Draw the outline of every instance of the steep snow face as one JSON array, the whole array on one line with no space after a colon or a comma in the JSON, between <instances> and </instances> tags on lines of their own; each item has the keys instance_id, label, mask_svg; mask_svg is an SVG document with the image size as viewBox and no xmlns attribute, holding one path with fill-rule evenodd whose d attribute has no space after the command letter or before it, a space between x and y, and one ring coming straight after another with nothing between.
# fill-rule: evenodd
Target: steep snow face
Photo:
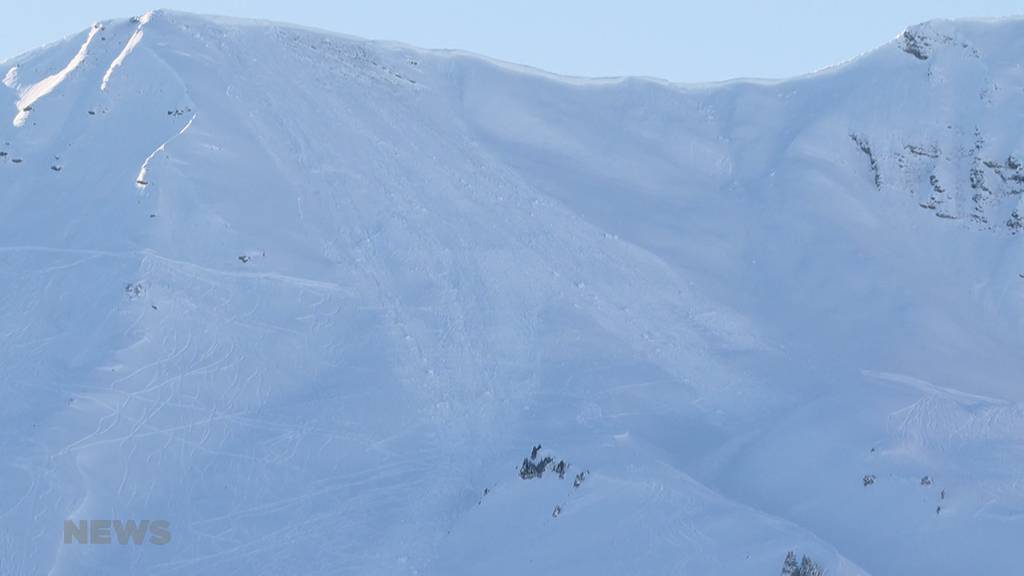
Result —
<instances>
[{"instance_id":1,"label":"steep snow face","mask_svg":"<svg viewBox=\"0 0 1024 576\"><path fill-rule=\"evenodd\" d=\"M88 32L85 40L70 61L59 71L25 88L16 105L18 111L12 123L16 127L23 126L32 109L32 105L38 100L54 91L65 79L71 73L84 61L94 37L102 30L102 25L96 24ZM16 72L18 68L11 68L5 77L4 84L10 88L17 80Z\"/></svg>"},{"instance_id":2,"label":"steep snow face","mask_svg":"<svg viewBox=\"0 0 1024 576\"><path fill-rule=\"evenodd\" d=\"M909 28L897 42L904 52L919 60L903 80L905 93L912 102L926 102L935 115L914 125L914 132L897 139L875 136L870 139L851 134L871 163L876 185L889 190L910 190L922 208L932 211L938 218L967 220L978 228L1013 234L1024 228L1023 214L1024 175L1017 154L1018 136L1006 134L1007 116L1022 103L1021 81L1014 55L1024 47L1016 36L1016 25L991 23L981 24L936 21ZM879 114L877 121L891 123L905 119L890 108L889 114Z\"/></svg>"},{"instance_id":3,"label":"steep snow face","mask_svg":"<svg viewBox=\"0 0 1024 576\"><path fill-rule=\"evenodd\" d=\"M138 26L126 43L121 51L115 59L110 63L101 80L100 89L105 91L115 70L122 65L126 59L141 41L144 34L144 27L152 17L153 12L148 12L141 17L137 19Z\"/></svg>"},{"instance_id":4,"label":"steep snow face","mask_svg":"<svg viewBox=\"0 0 1024 576\"><path fill-rule=\"evenodd\" d=\"M139 19L115 21L5 63L0 107L20 116L30 95L31 116L0 124L0 572L14 574L520 574L524 565L562 574L776 573L789 549L813 557L832 574L1012 573L1024 561L1014 537L1022 531L1024 271L1021 231L1022 21L931 22L846 65L795 80L688 87L640 79L572 80L460 53L425 51L278 25L157 11ZM167 520L173 540L167 545L64 545L65 519Z\"/></svg>"}]
</instances>

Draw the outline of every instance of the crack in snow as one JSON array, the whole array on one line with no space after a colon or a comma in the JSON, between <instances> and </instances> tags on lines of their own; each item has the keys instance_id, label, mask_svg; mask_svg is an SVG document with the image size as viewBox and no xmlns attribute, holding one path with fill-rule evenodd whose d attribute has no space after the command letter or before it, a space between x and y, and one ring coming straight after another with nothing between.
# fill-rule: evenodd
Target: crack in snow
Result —
<instances>
[{"instance_id":1,"label":"crack in snow","mask_svg":"<svg viewBox=\"0 0 1024 576\"><path fill-rule=\"evenodd\" d=\"M139 18L139 23L136 29L122 50L111 63L105 72L102 78L100 90L105 92L110 79L116 68L120 67L135 48L140 42L144 34L143 27L152 19L153 12L149 11Z\"/></svg>"},{"instance_id":2,"label":"crack in snow","mask_svg":"<svg viewBox=\"0 0 1024 576\"><path fill-rule=\"evenodd\" d=\"M32 105L41 98L53 92L65 79L71 73L83 62L87 54L91 41L98 32L102 30L103 26L97 23L92 26L86 39L75 55L62 70L28 87L21 95L16 104L18 112L13 121L14 127L20 127L24 125L32 109ZM4 84L11 87L17 79L17 66L8 71L4 79Z\"/></svg>"},{"instance_id":3,"label":"crack in snow","mask_svg":"<svg viewBox=\"0 0 1024 576\"><path fill-rule=\"evenodd\" d=\"M146 178L150 163L159 152L166 150L167 145L177 138L183 135L189 129L196 118L198 114L194 114L191 118L180 131L168 139L155 149L144 161L137 176L136 185L140 190L144 189L148 184Z\"/></svg>"}]
</instances>

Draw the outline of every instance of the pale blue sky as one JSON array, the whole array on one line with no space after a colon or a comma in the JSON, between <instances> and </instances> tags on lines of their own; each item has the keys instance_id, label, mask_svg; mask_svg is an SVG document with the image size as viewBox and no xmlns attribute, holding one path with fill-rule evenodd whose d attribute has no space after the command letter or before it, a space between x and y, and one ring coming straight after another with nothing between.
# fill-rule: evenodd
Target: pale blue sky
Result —
<instances>
[{"instance_id":1,"label":"pale blue sky","mask_svg":"<svg viewBox=\"0 0 1024 576\"><path fill-rule=\"evenodd\" d=\"M649 75L680 81L701 81L743 77L783 77L807 72L853 57L894 37L907 25L932 18L1024 15L1024 0L860 0L856 1L760 0L674 1L662 0L523 0L496 2L481 0L124 0L45 0L24 2L6 10L0 37L0 60L84 28L95 20L132 15L157 7L293 22L365 37L396 40L424 47L460 48L561 73L588 76Z\"/></svg>"}]
</instances>

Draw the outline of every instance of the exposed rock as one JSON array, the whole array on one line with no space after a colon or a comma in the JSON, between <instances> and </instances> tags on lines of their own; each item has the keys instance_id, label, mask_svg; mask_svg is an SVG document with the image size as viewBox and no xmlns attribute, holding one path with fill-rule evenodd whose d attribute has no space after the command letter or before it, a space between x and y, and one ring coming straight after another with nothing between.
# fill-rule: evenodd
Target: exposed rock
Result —
<instances>
[{"instance_id":1,"label":"exposed rock","mask_svg":"<svg viewBox=\"0 0 1024 576\"><path fill-rule=\"evenodd\" d=\"M519 475L521 479L526 480L536 478L541 478L546 470L548 465L552 463L553 459L549 456L548 456L535 463L525 458L520 468Z\"/></svg>"},{"instance_id":2,"label":"exposed rock","mask_svg":"<svg viewBox=\"0 0 1024 576\"><path fill-rule=\"evenodd\" d=\"M1024 217L1022 217L1018 210L1014 210L1007 221L1006 226L1010 229L1011 233L1015 234L1023 229L1024 229Z\"/></svg>"},{"instance_id":3,"label":"exposed rock","mask_svg":"<svg viewBox=\"0 0 1024 576\"><path fill-rule=\"evenodd\" d=\"M934 145L926 147L909 144L904 147L909 153L917 156L921 156L934 159L938 158L940 154L938 149Z\"/></svg>"},{"instance_id":4,"label":"exposed rock","mask_svg":"<svg viewBox=\"0 0 1024 576\"><path fill-rule=\"evenodd\" d=\"M850 138L868 158L871 171L873 175L874 184L877 190L881 188L881 178L877 160L868 142L864 137L851 133Z\"/></svg>"},{"instance_id":5,"label":"exposed rock","mask_svg":"<svg viewBox=\"0 0 1024 576\"><path fill-rule=\"evenodd\" d=\"M908 29L903 32L901 39L902 41L902 50L920 60L927 60L929 57L929 48L931 44L930 40L919 30Z\"/></svg>"}]
</instances>

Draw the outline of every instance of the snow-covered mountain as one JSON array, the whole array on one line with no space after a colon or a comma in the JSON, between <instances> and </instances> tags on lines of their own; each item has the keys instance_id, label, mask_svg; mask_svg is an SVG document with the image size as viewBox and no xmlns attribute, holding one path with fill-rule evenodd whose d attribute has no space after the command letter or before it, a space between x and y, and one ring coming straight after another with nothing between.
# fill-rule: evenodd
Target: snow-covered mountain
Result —
<instances>
[{"instance_id":1,"label":"snow-covered mountain","mask_svg":"<svg viewBox=\"0 0 1024 576\"><path fill-rule=\"evenodd\" d=\"M831 574L1012 574L1024 564L1024 353L1024 20L929 22L850 62L797 79L691 86L640 78L571 79L459 52L429 51L281 25L156 11L138 18L108 21L0 66L0 574L259 574L778 574L788 550L814 558ZM68 519L167 520L173 539L167 545L64 544Z\"/></svg>"}]
</instances>

